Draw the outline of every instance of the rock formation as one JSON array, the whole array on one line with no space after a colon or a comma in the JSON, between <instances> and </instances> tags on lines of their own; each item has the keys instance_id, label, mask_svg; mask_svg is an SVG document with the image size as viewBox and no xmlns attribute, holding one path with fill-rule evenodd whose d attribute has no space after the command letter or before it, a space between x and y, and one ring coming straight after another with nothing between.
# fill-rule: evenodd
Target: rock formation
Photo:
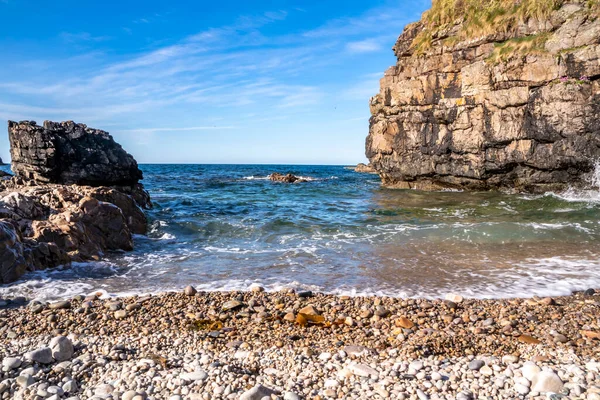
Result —
<instances>
[{"instance_id":1,"label":"rock formation","mask_svg":"<svg viewBox=\"0 0 600 400\"><path fill-rule=\"evenodd\" d=\"M563 189L569 186L586 186L600 155L600 3L594 0L539 0L528 2L509 0L490 1L452 0L454 7L444 7L449 1L434 0L432 9L424 14L422 20L406 27L393 49L397 57L397 64L386 71L379 93L371 99L370 131L366 143L366 154L387 187L428 189L457 188L473 190L507 189L534 192Z\"/></svg>"},{"instance_id":2,"label":"rock formation","mask_svg":"<svg viewBox=\"0 0 600 400\"><path fill-rule=\"evenodd\" d=\"M106 132L69 121L60 123L45 121L42 128L33 121L25 121L17 122L9 121L8 128L11 148L12 168L16 176L41 182L101 186L136 184L143 177L134 158L129 154Z\"/></svg>"},{"instance_id":3,"label":"rock formation","mask_svg":"<svg viewBox=\"0 0 600 400\"><path fill-rule=\"evenodd\" d=\"M269 176L270 180L274 182L291 183L300 183L307 182L307 180L296 176L292 174L283 175L283 174L278 173L274 173Z\"/></svg>"},{"instance_id":4,"label":"rock formation","mask_svg":"<svg viewBox=\"0 0 600 400\"><path fill-rule=\"evenodd\" d=\"M360 173L377 173L377 172L373 167L371 164L367 165L363 163L359 163L354 169L355 172Z\"/></svg>"},{"instance_id":5,"label":"rock formation","mask_svg":"<svg viewBox=\"0 0 600 400\"><path fill-rule=\"evenodd\" d=\"M11 142L17 148L11 148L14 169L18 175L6 180L0 180L0 283L11 283L28 271L50 268L76 261L97 260L108 250L133 250L132 234L146 234L147 222L143 209L152 207L148 194L137 180L142 177L134 159L115 143L107 133L90 129L78 124L44 122L44 128L28 122L18 124L9 122L9 131ZM112 183L110 186L65 185L69 182ZM115 171L109 171L114 161Z\"/></svg>"}]
</instances>

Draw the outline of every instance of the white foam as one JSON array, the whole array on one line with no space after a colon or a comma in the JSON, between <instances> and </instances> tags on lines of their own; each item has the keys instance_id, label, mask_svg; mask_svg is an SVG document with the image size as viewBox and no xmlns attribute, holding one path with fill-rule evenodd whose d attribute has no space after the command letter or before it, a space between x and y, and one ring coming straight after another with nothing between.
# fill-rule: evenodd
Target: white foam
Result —
<instances>
[{"instance_id":1,"label":"white foam","mask_svg":"<svg viewBox=\"0 0 600 400\"><path fill-rule=\"evenodd\" d=\"M588 182L588 189L578 189L570 188L561 193L556 194L552 193L546 194L571 202L600 203L600 160L596 160L594 171L591 175Z\"/></svg>"}]
</instances>

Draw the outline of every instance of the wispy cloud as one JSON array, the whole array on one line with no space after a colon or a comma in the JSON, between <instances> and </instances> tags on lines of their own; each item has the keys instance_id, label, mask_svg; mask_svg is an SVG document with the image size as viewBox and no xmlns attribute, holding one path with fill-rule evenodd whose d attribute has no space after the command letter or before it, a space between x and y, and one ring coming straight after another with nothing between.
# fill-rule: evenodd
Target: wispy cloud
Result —
<instances>
[{"instance_id":1,"label":"wispy cloud","mask_svg":"<svg viewBox=\"0 0 600 400\"><path fill-rule=\"evenodd\" d=\"M218 126L205 126L183 127L179 127L149 128L127 129L118 131L128 133L145 133L168 132L185 132L200 131L223 130L228 130L237 128L234 126Z\"/></svg>"},{"instance_id":2,"label":"wispy cloud","mask_svg":"<svg viewBox=\"0 0 600 400\"><path fill-rule=\"evenodd\" d=\"M366 53L379 51L382 49L382 45L381 40L371 39L365 39L365 40L350 42L345 46L347 50L352 53Z\"/></svg>"},{"instance_id":3,"label":"wispy cloud","mask_svg":"<svg viewBox=\"0 0 600 400\"><path fill-rule=\"evenodd\" d=\"M282 24L294 13L305 12L296 10L276 10L252 16L241 16L231 24L196 32L174 43L162 46L128 57L105 57L64 70L64 60L38 60L47 66L48 73L16 79L0 78L0 102L10 103L2 111L19 115L29 114L30 118L51 117L79 118L85 121L109 121L113 117L131 114L152 115L165 110L188 110L187 115L201 113L208 109L234 110L233 114L265 111L255 119L266 117L266 112L275 109L298 112L308 107L316 107L332 95L331 84L313 79L317 69L329 70L344 65L344 57L352 54L380 51L387 42L392 42L404 23L409 21L400 9L392 8L369 10L363 15L332 20L315 29L274 35L268 26ZM372 95L377 80L358 76L354 80L346 82L343 94L351 96ZM108 36L95 36L87 32L65 33L60 35L65 41L97 43L109 40ZM202 124L180 128L157 128L128 130L130 132L196 131L215 128ZM217 127L217 129L233 129L233 127ZM57 79L47 79L51 74Z\"/></svg>"},{"instance_id":4,"label":"wispy cloud","mask_svg":"<svg viewBox=\"0 0 600 400\"><path fill-rule=\"evenodd\" d=\"M101 42L106 41L111 39L111 36L94 36L87 32L72 33L64 32L59 35L64 41L72 43L81 42Z\"/></svg>"}]
</instances>

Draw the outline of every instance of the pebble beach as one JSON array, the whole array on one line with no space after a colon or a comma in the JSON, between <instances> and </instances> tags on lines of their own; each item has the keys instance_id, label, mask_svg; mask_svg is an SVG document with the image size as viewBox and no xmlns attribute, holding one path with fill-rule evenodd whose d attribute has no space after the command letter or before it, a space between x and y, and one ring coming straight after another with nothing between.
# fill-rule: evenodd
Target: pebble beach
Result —
<instances>
[{"instance_id":1,"label":"pebble beach","mask_svg":"<svg viewBox=\"0 0 600 400\"><path fill-rule=\"evenodd\" d=\"M600 293L592 289L565 297L493 300L471 300L455 294L439 300L336 296L289 290L268 293L258 286L247 292L199 292L189 285L183 292L120 298L99 298L95 295L50 303L16 299L2 300L0 314L0 399L112 399L116 400L181 399L420 399L600 399Z\"/></svg>"}]
</instances>

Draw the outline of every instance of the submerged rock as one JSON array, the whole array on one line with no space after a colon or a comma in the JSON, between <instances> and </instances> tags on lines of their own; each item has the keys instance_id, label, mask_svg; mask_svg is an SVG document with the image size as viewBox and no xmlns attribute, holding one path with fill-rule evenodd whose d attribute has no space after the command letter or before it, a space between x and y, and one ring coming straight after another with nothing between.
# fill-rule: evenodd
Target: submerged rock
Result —
<instances>
[{"instance_id":1,"label":"submerged rock","mask_svg":"<svg viewBox=\"0 0 600 400\"><path fill-rule=\"evenodd\" d=\"M594 163L600 156L600 88L598 55L600 51L600 19L592 17L584 0L567 2L558 10L547 9L541 18L511 17L518 9L509 9L504 18L510 20L502 29L490 29L477 35L469 33L468 19L458 18L456 23L446 25L443 32L435 22L435 13L426 13L421 21L407 26L394 47L398 63L387 70L381 81L380 93L372 98L370 104L372 116L366 146L366 154L385 186L429 190L456 188L472 190L506 189L531 192L563 189L569 186L585 186L594 171ZM462 17L460 1L446 7Z\"/></svg>"},{"instance_id":2,"label":"submerged rock","mask_svg":"<svg viewBox=\"0 0 600 400\"><path fill-rule=\"evenodd\" d=\"M307 180L296 176L292 174L289 174L285 175L277 173L274 173L269 176L270 180L274 182L291 183L298 183L307 182Z\"/></svg>"},{"instance_id":3,"label":"submerged rock","mask_svg":"<svg viewBox=\"0 0 600 400\"><path fill-rule=\"evenodd\" d=\"M80 184L96 186L125 185L133 185L143 178L134 158L129 154L105 131L89 128L85 125L72 122L57 122L45 121L43 126L38 126L34 121L8 122L8 128L11 147L12 169L18 177L35 180L39 182L69 184Z\"/></svg>"},{"instance_id":4,"label":"submerged rock","mask_svg":"<svg viewBox=\"0 0 600 400\"><path fill-rule=\"evenodd\" d=\"M354 169L355 172L360 173L372 173L374 174L378 172L373 168L373 167L371 164L367 165L363 163L359 163Z\"/></svg>"}]
</instances>

